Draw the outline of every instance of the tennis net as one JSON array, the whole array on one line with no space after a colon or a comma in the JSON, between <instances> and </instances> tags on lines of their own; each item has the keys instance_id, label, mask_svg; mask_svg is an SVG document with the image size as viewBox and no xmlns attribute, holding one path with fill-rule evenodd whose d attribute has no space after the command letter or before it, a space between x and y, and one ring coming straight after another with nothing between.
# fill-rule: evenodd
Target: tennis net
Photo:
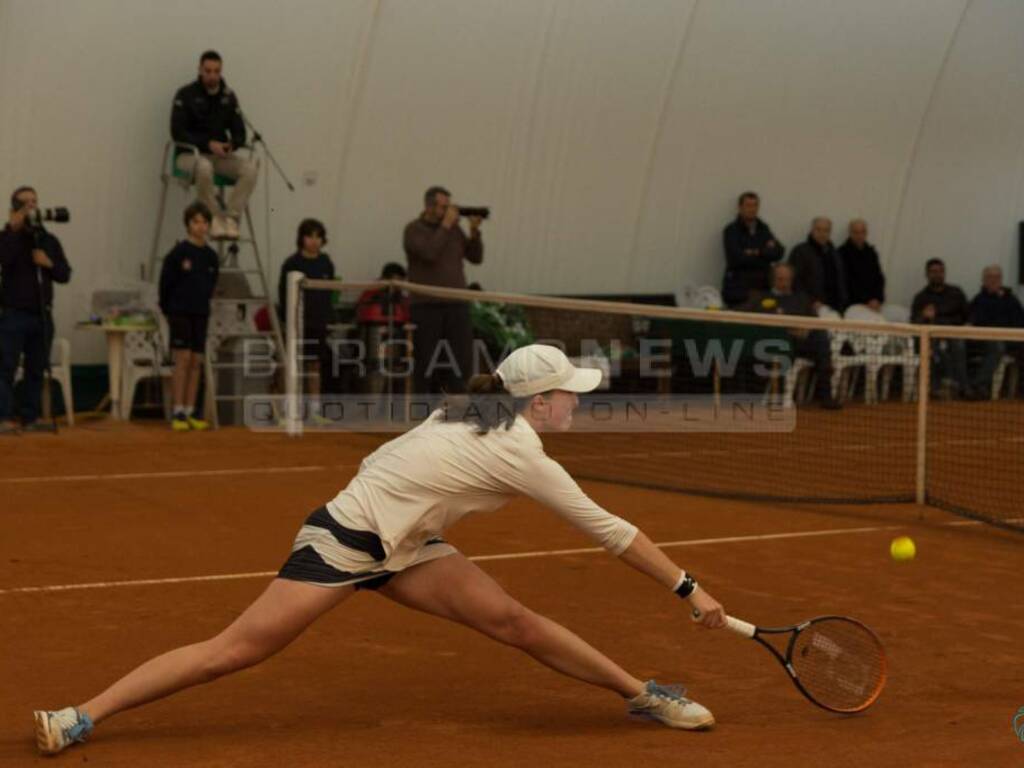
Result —
<instances>
[{"instance_id":1,"label":"tennis net","mask_svg":"<svg viewBox=\"0 0 1024 768\"><path fill-rule=\"evenodd\" d=\"M577 477L740 499L848 503L925 502L1006 527L1024 530L1015 502L1015 480L1024 470L1024 402L1020 394L1017 356L1024 332L989 329L950 329L862 319L855 321L783 314L791 305L767 295L744 312L686 309L662 305L444 289L401 282L357 284L306 280L294 277L287 314L291 337L301 337L305 301L311 291L344 290L347 295L386 290L413 304L400 316L353 324L349 333L371 341L365 354L387 366L347 377L344 397L359 399L367 390L385 394L392 406L362 420L299 417L289 422L293 431L326 427L362 431L402 431L426 416L431 406L409 408L410 403L435 403L438 389L453 392L472 372L490 372L510 350L534 341L558 345L576 363L605 371L601 390L583 398L571 432L543 435L547 451ZM971 371L992 342L1001 345L984 401L950 386L946 349L963 344ZM455 346L443 349L422 330L442 316L467 322L473 331L468 357ZM446 377L414 369L426 359L450 365ZM289 394L301 392L299 380L290 375ZM289 372L300 372L289 343ZM842 409L827 407L834 398Z\"/></svg>"}]
</instances>

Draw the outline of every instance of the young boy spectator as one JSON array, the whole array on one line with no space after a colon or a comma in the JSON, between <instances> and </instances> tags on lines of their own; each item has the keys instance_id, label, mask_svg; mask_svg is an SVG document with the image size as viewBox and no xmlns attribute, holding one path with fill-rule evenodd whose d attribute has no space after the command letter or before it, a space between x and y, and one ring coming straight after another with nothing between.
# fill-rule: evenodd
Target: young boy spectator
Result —
<instances>
[{"instance_id":1,"label":"young boy spectator","mask_svg":"<svg viewBox=\"0 0 1024 768\"><path fill-rule=\"evenodd\" d=\"M173 364L172 383L173 402L172 429L176 431L205 430L209 426L207 422L193 415L205 348L211 301L220 271L217 253L206 244L212 217L210 209L199 201L186 207L183 217L188 237L177 244L164 259L159 285L159 306L167 319Z\"/></svg>"},{"instance_id":2,"label":"young boy spectator","mask_svg":"<svg viewBox=\"0 0 1024 768\"><path fill-rule=\"evenodd\" d=\"M333 318L332 291L306 291L303 296L303 337L300 343L300 355L302 359L311 362L310 371L311 391L323 394L339 394L337 370L327 338L329 325ZM279 281L279 305L283 313L286 303L287 274L292 271L302 272L307 278L328 280L335 278L335 269L330 257L321 250L328 241L324 224L317 219L307 218L302 221L297 230L296 243L297 251L282 263Z\"/></svg>"}]
</instances>

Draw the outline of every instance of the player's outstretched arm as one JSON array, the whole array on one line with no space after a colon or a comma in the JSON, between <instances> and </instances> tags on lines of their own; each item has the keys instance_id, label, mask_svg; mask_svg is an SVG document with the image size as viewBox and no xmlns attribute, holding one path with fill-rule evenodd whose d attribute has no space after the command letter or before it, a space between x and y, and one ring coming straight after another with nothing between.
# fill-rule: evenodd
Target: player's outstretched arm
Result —
<instances>
[{"instance_id":1,"label":"player's outstretched arm","mask_svg":"<svg viewBox=\"0 0 1024 768\"><path fill-rule=\"evenodd\" d=\"M692 580L692 576L684 571L677 565L642 532L638 530L632 542L620 555L620 559L638 571L650 577L667 588L673 590L687 599L691 607L697 609L701 616L700 623L707 628L720 628L725 626L725 610L718 602Z\"/></svg>"}]
</instances>

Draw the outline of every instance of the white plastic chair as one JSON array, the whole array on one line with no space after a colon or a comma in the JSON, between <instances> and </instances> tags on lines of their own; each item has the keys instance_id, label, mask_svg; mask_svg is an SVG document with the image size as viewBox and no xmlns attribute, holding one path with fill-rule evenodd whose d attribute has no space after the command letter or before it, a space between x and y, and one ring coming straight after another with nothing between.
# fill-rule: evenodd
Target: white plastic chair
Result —
<instances>
[{"instance_id":1,"label":"white plastic chair","mask_svg":"<svg viewBox=\"0 0 1024 768\"><path fill-rule=\"evenodd\" d=\"M855 304L848 307L843 315L843 319L865 322L887 322L884 314L871 308L864 304Z\"/></svg>"},{"instance_id":2,"label":"white plastic chair","mask_svg":"<svg viewBox=\"0 0 1024 768\"><path fill-rule=\"evenodd\" d=\"M173 369L165 360L161 334L157 331L133 331L125 334L122 373L121 407L122 411L121 419L129 420L137 387L144 379L159 378L161 385L161 397L165 414L169 419L171 391L168 385Z\"/></svg>"},{"instance_id":3,"label":"white plastic chair","mask_svg":"<svg viewBox=\"0 0 1024 768\"><path fill-rule=\"evenodd\" d=\"M697 307L697 288L690 284L686 284L675 294L676 306L686 308Z\"/></svg>"},{"instance_id":4,"label":"white plastic chair","mask_svg":"<svg viewBox=\"0 0 1024 768\"><path fill-rule=\"evenodd\" d=\"M71 380L71 354L70 343L66 338L55 337L51 347L50 374L50 382L55 381L60 384L65 406L68 427L74 426L73 394ZM23 374L23 368L19 366L15 373L15 380L22 378ZM45 402L44 409L50 407Z\"/></svg>"},{"instance_id":5,"label":"white plastic chair","mask_svg":"<svg viewBox=\"0 0 1024 768\"><path fill-rule=\"evenodd\" d=\"M810 359L802 357L796 357L788 367L783 382L782 407L787 408L792 407L794 403L806 401L809 397L815 373L813 363ZM779 374L778 370L773 369L766 387L765 395L766 401L771 402L773 390L777 385Z\"/></svg>"},{"instance_id":6,"label":"white plastic chair","mask_svg":"<svg viewBox=\"0 0 1024 768\"><path fill-rule=\"evenodd\" d=\"M724 306L723 300L720 291L713 286L705 285L697 289L693 299L693 306L704 309L714 308L719 309Z\"/></svg>"},{"instance_id":7,"label":"white plastic chair","mask_svg":"<svg viewBox=\"0 0 1024 768\"><path fill-rule=\"evenodd\" d=\"M1000 397L1003 389L1004 381L1008 384L1008 397L1013 398L1018 390L1019 378L1019 372L1016 360L1012 355L1003 355L993 375L991 391L991 399L996 401Z\"/></svg>"},{"instance_id":8,"label":"white plastic chair","mask_svg":"<svg viewBox=\"0 0 1024 768\"><path fill-rule=\"evenodd\" d=\"M852 393L857 369L866 367L868 360L864 341L853 334L840 330L829 330L832 375L830 386L833 398L844 400ZM842 320L842 315L830 306L823 304L818 307L817 313L820 318L832 320ZM854 355L843 355L842 351L848 344L854 349Z\"/></svg>"},{"instance_id":9,"label":"white plastic chair","mask_svg":"<svg viewBox=\"0 0 1024 768\"><path fill-rule=\"evenodd\" d=\"M871 357L868 351L867 335L842 331L832 331L830 335L830 342L832 371L831 388L832 396L839 400L848 399L852 394L856 381L856 373L858 369L864 369L867 378L867 367L871 361ZM853 350L853 354L843 354L843 350L848 344ZM865 390L870 389L866 384Z\"/></svg>"},{"instance_id":10,"label":"white plastic chair","mask_svg":"<svg viewBox=\"0 0 1024 768\"><path fill-rule=\"evenodd\" d=\"M66 418L69 427L74 426L74 407L71 377L71 352L70 343L66 338L56 337L51 352L51 381L55 381L60 384L65 405Z\"/></svg>"},{"instance_id":11,"label":"white plastic chair","mask_svg":"<svg viewBox=\"0 0 1024 768\"><path fill-rule=\"evenodd\" d=\"M879 333L850 332L848 339L856 352L865 356L865 402L871 404L878 402L879 377L881 376L881 394L883 400L888 398L893 371L898 367L902 368L904 380L903 399L909 402L914 389L919 360L913 349L912 340L908 337ZM844 318L849 320L872 323L887 323L885 315L861 303L847 308Z\"/></svg>"}]
</instances>

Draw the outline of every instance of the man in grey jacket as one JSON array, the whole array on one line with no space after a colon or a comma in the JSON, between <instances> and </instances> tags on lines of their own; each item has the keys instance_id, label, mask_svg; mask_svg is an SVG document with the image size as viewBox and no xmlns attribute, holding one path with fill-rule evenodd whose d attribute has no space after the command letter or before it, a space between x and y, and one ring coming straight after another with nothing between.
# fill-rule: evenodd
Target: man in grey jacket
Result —
<instances>
[{"instance_id":1,"label":"man in grey jacket","mask_svg":"<svg viewBox=\"0 0 1024 768\"><path fill-rule=\"evenodd\" d=\"M483 245L480 232L481 218L477 216L469 217L470 231L468 237L459 226L460 213L457 206L451 203L451 193L443 187L433 185L424 193L424 209L420 216L407 225L404 232L403 243L408 261L408 278L410 282L451 288L466 288L464 261L479 265L483 259ZM472 333L468 302L437 299L412 293L411 298L411 321L415 326L413 355L414 361L413 379L416 393L462 392L465 388L465 382L473 373Z\"/></svg>"}]
</instances>

